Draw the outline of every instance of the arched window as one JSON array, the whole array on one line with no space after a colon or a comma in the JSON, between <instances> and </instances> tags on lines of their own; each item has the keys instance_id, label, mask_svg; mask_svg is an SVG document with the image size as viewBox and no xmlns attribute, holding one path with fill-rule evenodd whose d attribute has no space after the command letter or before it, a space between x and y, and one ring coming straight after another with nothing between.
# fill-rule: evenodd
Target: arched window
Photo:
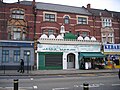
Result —
<instances>
[{"instance_id":1,"label":"arched window","mask_svg":"<svg viewBox=\"0 0 120 90\"><path fill-rule=\"evenodd\" d=\"M65 24L69 24L70 20L69 22L69 17L67 16L65 16L64 21Z\"/></svg>"}]
</instances>

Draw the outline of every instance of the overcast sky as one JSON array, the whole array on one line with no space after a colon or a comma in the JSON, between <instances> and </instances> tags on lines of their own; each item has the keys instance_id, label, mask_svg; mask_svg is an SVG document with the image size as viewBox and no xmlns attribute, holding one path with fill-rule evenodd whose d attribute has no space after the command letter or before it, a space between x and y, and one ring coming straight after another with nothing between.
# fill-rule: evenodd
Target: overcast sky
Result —
<instances>
[{"instance_id":1,"label":"overcast sky","mask_svg":"<svg viewBox=\"0 0 120 90\"><path fill-rule=\"evenodd\" d=\"M107 10L120 12L120 0L35 0L38 2L43 2L50 3L59 4L73 6L82 7L83 6L87 7L86 6L88 3L91 4L91 8L100 9L107 9ZM3 0L4 2L11 3L19 1L18 0ZM31 0L24 0L25 1L33 1ZM24 1L22 0L20 0L20 1Z\"/></svg>"}]
</instances>

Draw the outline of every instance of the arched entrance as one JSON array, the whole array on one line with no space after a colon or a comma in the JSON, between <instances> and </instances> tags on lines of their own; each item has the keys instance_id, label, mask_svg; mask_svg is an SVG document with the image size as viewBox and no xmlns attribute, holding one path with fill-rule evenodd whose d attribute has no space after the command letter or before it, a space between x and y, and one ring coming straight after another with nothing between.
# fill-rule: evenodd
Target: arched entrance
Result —
<instances>
[{"instance_id":1,"label":"arched entrance","mask_svg":"<svg viewBox=\"0 0 120 90\"><path fill-rule=\"evenodd\" d=\"M75 68L75 54L71 53L67 55L67 69L71 69Z\"/></svg>"}]
</instances>

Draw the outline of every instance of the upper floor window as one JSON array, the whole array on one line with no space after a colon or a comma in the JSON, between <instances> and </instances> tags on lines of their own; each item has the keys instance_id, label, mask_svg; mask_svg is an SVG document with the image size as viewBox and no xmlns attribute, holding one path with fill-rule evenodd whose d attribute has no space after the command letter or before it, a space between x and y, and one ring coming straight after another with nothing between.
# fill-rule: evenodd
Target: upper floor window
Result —
<instances>
[{"instance_id":1,"label":"upper floor window","mask_svg":"<svg viewBox=\"0 0 120 90\"><path fill-rule=\"evenodd\" d=\"M64 21L65 24L69 24L69 16L65 16Z\"/></svg>"},{"instance_id":2,"label":"upper floor window","mask_svg":"<svg viewBox=\"0 0 120 90\"><path fill-rule=\"evenodd\" d=\"M54 30L48 30L48 35L53 35L54 34Z\"/></svg>"},{"instance_id":3,"label":"upper floor window","mask_svg":"<svg viewBox=\"0 0 120 90\"><path fill-rule=\"evenodd\" d=\"M102 43L114 43L114 33L101 33L102 37Z\"/></svg>"},{"instance_id":4,"label":"upper floor window","mask_svg":"<svg viewBox=\"0 0 120 90\"><path fill-rule=\"evenodd\" d=\"M78 30L76 33L77 37L81 36L80 35L80 32Z\"/></svg>"},{"instance_id":5,"label":"upper floor window","mask_svg":"<svg viewBox=\"0 0 120 90\"><path fill-rule=\"evenodd\" d=\"M8 33L8 39L21 40L25 40L26 36L26 33L22 32L23 30L21 28L17 27L13 27L11 32Z\"/></svg>"},{"instance_id":6,"label":"upper floor window","mask_svg":"<svg viewBox=\"0 0 120 90\"><path fill-rule=\"evenodd\" d=\"M82 32L82 36L84 37L88 36L88 32Z\"/></svg>"},{"instance_id":7,"label":"upper floor window","mask_svg":"<svg viewBox=\"0 0 120 90\"><path fill-rule=\"evenodd\" d=\"M18 19L24 19L24 11L19 9L15 9L11 11L11 18Z\"/></svg>"},{"instance_id":8,"label":"upper floor window","mask_svg":"<svg viewBox=\"0 0 120 90\"><path fill-rule=\"evenodd\" d=\"M102 27L111 27L112 26L112 22L111 19L107 18L103 18L102 21Z\"/></svg>"},{"instance_id":9,"label":"upper floor window","mask_svg":"<svg viewBox=\"0 0 120 90\"><path fill-rule=\"evenodd\" d=\"M55 14L45 14L45 21L48 21L55 22Z\"/></svg>"},{"instance_id":10,"label":"upper floor window","mask_svg":"<svg viewBox=\"0 0 120 90\"><path fill-rule=\"evenodd\" d=\"M49 35L53 35L54 34L54 30L52 29L44 30L46 29L42 30L42 34L45 34L49 36Z\"/></svg>"},{"instance_id":11,"label":"upper floor window","mask_svg":"<svg viewBox=\"0 0 120 90\"><path fill-rule=\"evenodd\" d=\"M78 17L78 24L87 24L87 18L83 17Z\"/></svg>"}]
</instances>

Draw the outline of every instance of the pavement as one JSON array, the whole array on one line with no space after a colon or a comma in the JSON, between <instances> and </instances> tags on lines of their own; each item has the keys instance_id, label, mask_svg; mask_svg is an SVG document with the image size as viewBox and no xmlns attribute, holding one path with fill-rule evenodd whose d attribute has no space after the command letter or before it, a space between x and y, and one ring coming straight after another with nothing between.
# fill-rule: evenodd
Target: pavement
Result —
<instances>
[{"instance_id":1,"label":"pavement","mask_svg":"<svg viewBox=\"0 0 120 90\"><path fill-rule=\"evenodd\" d=\"M16 71L18 70L0 70L0 76L23 76L21 75L26 76L36 76L51 75L67 75L82 74L88 74L103 73L118 73L119 69L106 69L92 70L80 70L71 69L67 70L33 70L27 71L26 69L24 73L20 73Z\"/></svg>"}]
</instances>

